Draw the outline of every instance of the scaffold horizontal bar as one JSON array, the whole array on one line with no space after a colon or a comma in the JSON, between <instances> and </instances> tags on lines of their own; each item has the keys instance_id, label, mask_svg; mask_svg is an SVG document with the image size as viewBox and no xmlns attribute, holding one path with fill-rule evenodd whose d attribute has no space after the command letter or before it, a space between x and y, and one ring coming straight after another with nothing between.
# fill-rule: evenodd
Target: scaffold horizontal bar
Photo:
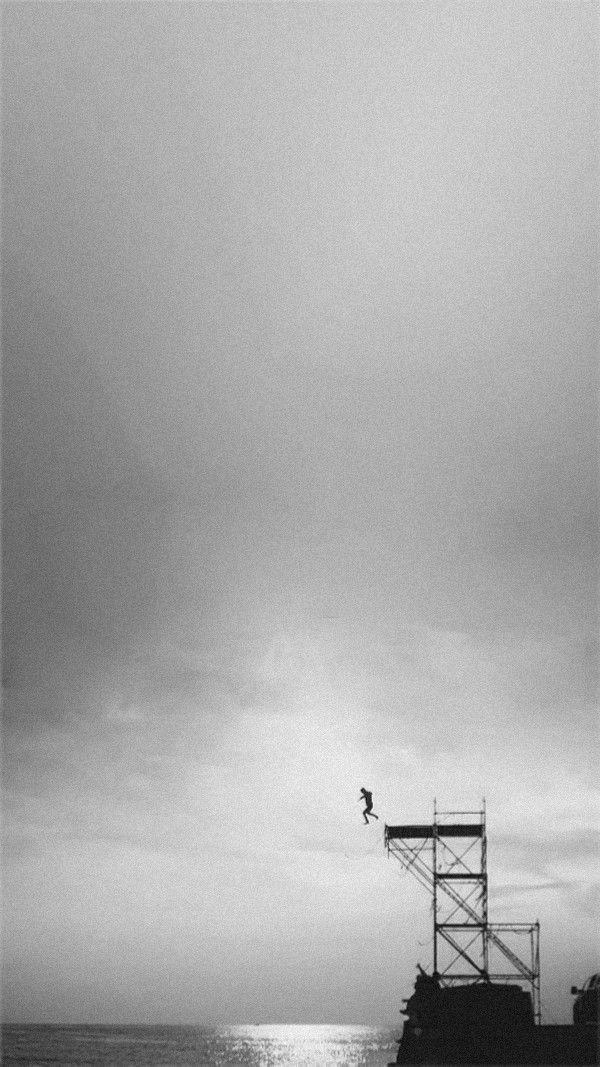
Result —
<instances>
[{"instance_id":1,"label":"scaffold horizontal bar","mask_svg":"<svg viewBox=\"0 0 600 1067\"><path fill-rule=\"evenodd\" d=\"M470 973L461 973L443 974L442 979L444 985L448 985L455 982L472 982L475 977L477 983L481 981L481 978L476 978L476 973L472 972ZM524 978L514 973L503 974L491 971L487 973L485 981L514 981L525 982Z\"/></svg>"},{"instance_id":2,"label":"scaffold horizontal bar","mask_svg":"<svg viewBox=\"0 0 600 1067\"><path fill-rule=\"evenodd\" d=\"M385 826L385 840L422 838L423 839L432 838L435 831L438 837L483 837L483 824L430 824L426 825L412 824L393 826Z\"/></svg>"},{"instance_id":3,"label":"scaffold horizontal bar","mask_svg":"<svg viewBox=\"0 0 600 1067\"><path fill-rule=\"evenodd\" d=\"M469 824L448 824L446 825L438 824L437 829L438 837L482 837L484 830L483 824L475 823Z\"/></svg>"},{"instance_id":4,"label":"scaffold horizontal bar","mask_svg":"<svg viewBox=\"0 0 600 1067\"><path fill-rule=\"evenodd\" d=\"M386 840L395 839L426 838L433 837L433 825L411 825L385 826L385 834Z\"/></svg>"},{"instance_id":5,"label":"scaffold horizontal bar","mask_svg":"<svg viewBox=\"0 0 600 1067\"><path fill-rule=\"evenodd\" d=\"M499 930L504 931L531 931L535 929L539 926L539 922L525 923L527 922L505 923L498 923L494 922L489 924L490 929L495 931Z\"/></svg>"},{"instance_id":6,"label":"scaffold horizontal bar","mask_svg":"<svg viewBox=\"0 0 600 1067\"><path fill-rule=\"evenodd\" d=\"M481 810L453 811L447 811L437 811L437 817L443 816L458 815L464 816L469 815L478 815L483 816L484 812Z\"/></svg>"},{"instance_id":7,"label":"scaffold horizontal bar","mask_svg":"<svg viewBox=\"0 0 600 1067\"><path fill-rule=\"evenodd\" d=\"M444 873L438 871L436 875L437 879L450 880L460 880L483 881L486 877L484 872L470 872L464 873L452 872Z\"/></svg>"},{"instance_id":8,"label":"scaffold horizontal bar","mask_svg":"<svg viewBox=\"0 0 600 1067\"><path fill-rule=\"evenodd\" d=\"M481 923L451 923L453 922L445 923L436 922L435 926L437 930L448 929L470 929L483 930L486 924L482 921Z\"/></svg>"}]
</instances>

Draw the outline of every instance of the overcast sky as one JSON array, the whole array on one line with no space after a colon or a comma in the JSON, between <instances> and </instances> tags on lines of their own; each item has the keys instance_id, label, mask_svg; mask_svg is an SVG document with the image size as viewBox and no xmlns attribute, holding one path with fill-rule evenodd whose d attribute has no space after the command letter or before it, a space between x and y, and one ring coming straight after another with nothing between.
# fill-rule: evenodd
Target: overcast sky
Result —
<instances>
[{"instance_id":1,"label":"overcast sky","mask_svg":"<svg viewBox=\"0 0 600 1067\"><path fill-rule=\"evenodd\" d=\"M595 309L597 296L596 9L592 2L396 3L7 3L4 8L3 170L4 494L5 1016L18 1021L401 1022L401 998L410 995L417 961L431 967L431 901L384 853L382 823L431 819L433 806L488 809L492 920L541 920L542 992L548 1021L570 1019L569 987L598 969L596 664L597 658ZM380 822L364 827L357 794L371 788Z\"/></svg>"}]
</instances>

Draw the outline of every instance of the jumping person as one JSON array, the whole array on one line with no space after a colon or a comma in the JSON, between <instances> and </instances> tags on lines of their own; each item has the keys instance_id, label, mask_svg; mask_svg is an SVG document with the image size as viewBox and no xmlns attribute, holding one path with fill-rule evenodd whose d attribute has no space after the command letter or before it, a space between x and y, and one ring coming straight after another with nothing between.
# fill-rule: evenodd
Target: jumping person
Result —
<instances>
[{"instance_id":1,"label":"jumping person","mask_svg":"<svg viewBox=\"0 0 600 1067\"><path fill-rule=\"evenodd\" d=\"M365 824L368 824L368 818L371 817L377 819L379 818L372 810L373 806L372 793L364 788L361 788L361 796L358 798L364 800L365 806L363 813Z\"/></svg>"}]
</instances>

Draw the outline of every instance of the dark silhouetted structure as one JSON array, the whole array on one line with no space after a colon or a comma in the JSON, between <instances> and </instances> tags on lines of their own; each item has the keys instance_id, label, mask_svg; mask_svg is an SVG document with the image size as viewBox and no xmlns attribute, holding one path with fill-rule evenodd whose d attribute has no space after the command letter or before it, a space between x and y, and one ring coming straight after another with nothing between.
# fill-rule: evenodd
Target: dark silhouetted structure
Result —
<instances>
[{"instance_id":1,"label":"dark silhouetted structure","mask_svg":"<svg viewBox=\"0 0 600 1067\"><path fill-rule=\"evenodd\" d=\"M405 1022L396 1062L404 1064L594 1064L598 1063L597 1007L595 1024L583 1025L585 1012L582 1007L574 1026L540 1025L539 923L490 924L488 915L487 845L485 810L466 812L439 812L435 806L432 824L410 823L384 827L386 849L433 895L433 974L427 974L420 966L412 996L405 1001ZM586 1006L598 992L587 993L591 978L582 991L572 990ZM521 948L524 941L529 951L525 956Z\"/></svg>"},{"instance_id":2,"label":"dark silhouetted structure","mask_svg":"<svg viewBox=\"0 0 600 1067\"><path fill-rule=\"evenodd\" d=\"M487 841L485 807L478 811L452 812L438 811L434 805L434 818L432 824L408 824L385 826L385 843L389 854L395 858L432 893L434 928L433 951L433 972L439 976L441 986L446 987L481 981L526 982L530 989L535 1022L540 1017L539 923L490 923L488 915ZM525 940L529 949L528 958L523 958L522 944Z\"/></svg>"}]
</instances>

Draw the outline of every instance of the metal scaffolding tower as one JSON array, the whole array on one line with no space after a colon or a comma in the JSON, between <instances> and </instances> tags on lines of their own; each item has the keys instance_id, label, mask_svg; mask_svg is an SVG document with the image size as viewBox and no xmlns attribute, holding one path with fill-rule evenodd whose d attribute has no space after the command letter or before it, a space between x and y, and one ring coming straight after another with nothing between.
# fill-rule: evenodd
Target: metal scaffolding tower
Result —
<instances>
[{"instance_id":1,"label":"metal scaffolding tower","mask_svg":"<svg viewBox=\"0 0 600 1067\"><path fill-rule=\"evenodd\" d=\"M438 811L434 802L434 818L431 824L385 825L385 844L388 852L433 895L433 970L443 986L484 981L525 982L530 987L535 1020L539 1024L541 1015L540 996L539 923L490 923L488 917L487 845L485 810L462 812ZM525 938L527 945L526 959L523 958L522 943Z\"/></svg>"}]
</instances>

